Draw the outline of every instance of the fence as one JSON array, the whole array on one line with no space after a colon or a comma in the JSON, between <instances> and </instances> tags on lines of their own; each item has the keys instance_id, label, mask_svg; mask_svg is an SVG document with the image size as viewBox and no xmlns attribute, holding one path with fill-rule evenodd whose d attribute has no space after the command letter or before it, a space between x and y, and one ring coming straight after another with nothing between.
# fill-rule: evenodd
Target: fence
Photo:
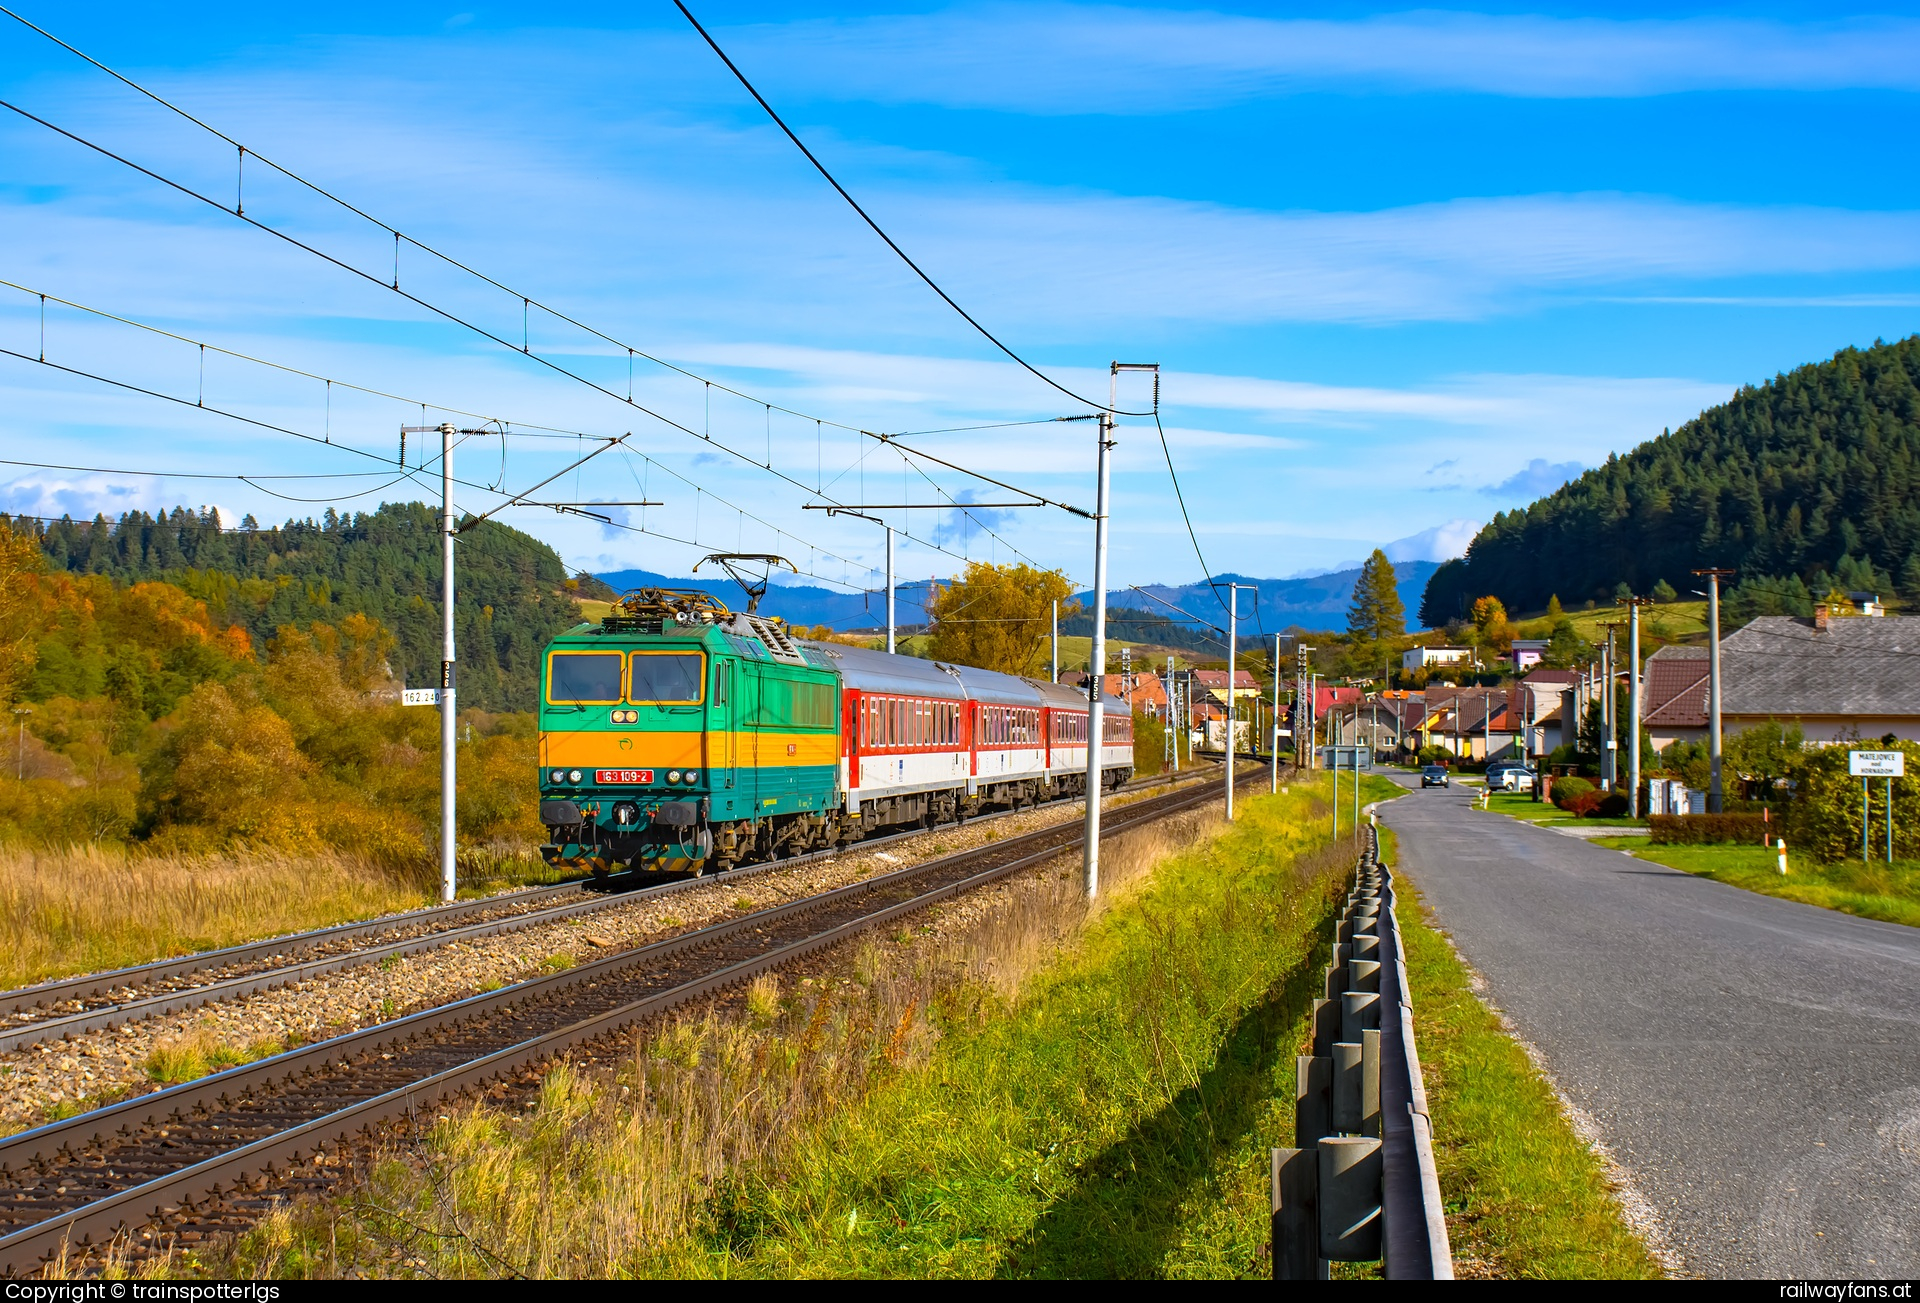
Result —
<instances>
[{"instance_id":1,"label":"fence","mask_svg":"<svg viewBox=\"0 0 1920 1303\"><path fill-rule=\"evenodd\" d=\"M1390 869L1378 861L1378 836L1369 824L1348 897L1339 917L1324 999L1314 1001L1312 1054L1297 1057L1295 1148L1272 1150L1272 1258L1274 1279L1327 1279L1331 1261L1382 1261L1387 1279L1452 1279L1452 1263L1433 1154L1431 1126L1416 1048Z\"/></svg>"}]
</instances>

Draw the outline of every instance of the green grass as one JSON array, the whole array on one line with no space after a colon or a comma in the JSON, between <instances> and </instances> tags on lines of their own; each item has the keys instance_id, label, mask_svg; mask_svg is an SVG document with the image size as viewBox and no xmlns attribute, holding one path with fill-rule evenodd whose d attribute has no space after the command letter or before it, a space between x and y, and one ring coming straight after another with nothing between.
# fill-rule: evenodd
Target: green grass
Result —
<instances>
[{"instance_id":1,"label":"green grass","mask_svg":"<svg viewBox=\"0 0 1920 1303\"><path fill-rule=\"evenodd\" d=\"M1662 605L1651 605L1641 608L1642 635L1663 637L1667 641L1680 641L1704 637L1706 633L1706 604L1702 599ZM1605 630L1599 626L1604 622L1626 620L1625 610L1609 604L1591 611L1568 611L1578 634L1589 642L1598 645L1605 642ZM1626 632L1624 628L1616 632L1616 646L1624 646ZM1663 632L1656 634L1656 624Z\"/></svg>"},{"instance_id":2,"label":"green grass","mask_svg":"<svg viewBox=\"0 0 1920 1303\"><path fill-rule=\"evenodd\" d=\"M1920 927L1920 861L1818 863L1794 856L1789 846L1789 873L1783 877L1777 871L1777 852L1757 845L1648 845L1638 839L1596 839L1598 844L1629 851L1637 857L1740 888L1868 918Z\"/></svg>"},{"instance_id":3,"label":"green grass","mask_svg":"<svg viewBox=\"0 0 1920 1303\"><path fill-rule=\"evenodd\" d=\"M1467 970L1444 936L1429 927L1418 892L1403 874L1397 878L1399 917L1415 1019L1416 1039L1435 1132L1436 1160L1457 1273L1464 1277L1563 1279L1647 1279L1662 1276L1660 1265L1625 1222L1600 1159L1576 1134L1549 1084L1472 990ZM1383 829L1383 856L1394 863L1390 833Z\"/></svg>"},{"instance_id":4,"label":"green grass","mask_svg":"<svg viewBox=\"0 0 1920 1303\"><path fill-rule=\"evenodd\" d=\"M1519 793L1495 792L1489 798L1488 807L1491 811L1529 822L1577 824L1581 826L1646 827L1646 821L1623 816L1609 817L1576 817L1548 802L1534 803L1529 794Z\"/></svg>"},{"instance_id":5,"label":"green grass","mask_svg":"<svg viewBox=\"0 0 1920 1303\"><path fill-rule=\"evenodd\" d=\"M1293 1056L1314 994L1332 900L1347 849L1299 861L1325 838L1318 813L1298 786L1291 795L1248 801L1235 828L1202 850L1176 856L1090 930L1079 951L1033 981L1019 999L972 1030L950 1034L926 1068L876 1092L787 1156L779 1172L743 1185L700 1256L653 1264L672 1273L847 1277L1260 1277L1268 1235L1267 1151L1291 1135ZM1394 794L1384 780L1372 779L1371 800Z\"/></svg>"}]
</instances>

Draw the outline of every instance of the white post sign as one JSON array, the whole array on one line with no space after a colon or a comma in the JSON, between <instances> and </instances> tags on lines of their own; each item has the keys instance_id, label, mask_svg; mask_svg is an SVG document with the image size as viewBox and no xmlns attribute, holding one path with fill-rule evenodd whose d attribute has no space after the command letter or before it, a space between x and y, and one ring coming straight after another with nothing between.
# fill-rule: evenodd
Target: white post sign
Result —
<instances>
[{"instance_id":1,"label":"white post sign","mask_svg":"<svg viewBox=\"0 0 1920 1303\"><path fill-rule=\"evenodd\" d=\"M1849 750L1849 772L1851 776L1892 778L1904 776L1904 753L1900 751L1879 751Z\"/></svg>"},{"instance_id":2,"label":"white post sign","mask_svg":"<svg viewBox=\"0 0 1920 1303\"><path fill-rule=\"evenodd\" d=\"M402 704L409 706L423 705L430 706L437 706L440 702L440 689L403 689L402 696Z\"/></svg>"}]
</instances>

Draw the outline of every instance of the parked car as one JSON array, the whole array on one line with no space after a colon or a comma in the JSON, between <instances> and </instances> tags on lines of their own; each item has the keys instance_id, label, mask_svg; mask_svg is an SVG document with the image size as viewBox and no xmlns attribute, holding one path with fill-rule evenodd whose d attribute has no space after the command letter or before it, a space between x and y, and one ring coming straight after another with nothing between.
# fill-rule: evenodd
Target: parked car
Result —
<instances>
[{"instance_id":1,"label":"parked car","mask_svg":"<svg viewBox=\"0 0 1920 1303\"><path fill-rule=\"evenodd\" d=\"M1497 762L1489 765L1486 772L1486 785L1489 790L1514 792L1531 790L1537 774L1523 763L1515 761Z\"/></svg>"},{"instance_id":2,"label":"parked car","mask_svg":"<svg viewBox=\"0 0 1920 1303\"><path fill-rule=\"evenodd\" d=\"M1422 768L1421 773L1422 787L1440 786L1445 787L1450 787L1450 777L1447 769L1438 765L1427 765Z\"/></svg>"}]
</instances>

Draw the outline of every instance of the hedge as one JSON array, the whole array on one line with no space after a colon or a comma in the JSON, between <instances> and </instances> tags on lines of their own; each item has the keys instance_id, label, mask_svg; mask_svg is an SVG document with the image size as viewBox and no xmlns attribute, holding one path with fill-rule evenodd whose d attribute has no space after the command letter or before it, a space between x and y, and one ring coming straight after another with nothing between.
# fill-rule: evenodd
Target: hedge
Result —
<instances>
[{"instance_id":1,"label":"hedge","mask_svg":"<svg viewBox=\"0 0 1920 1303\"><path fill-rule=\"evenodd\" d=\"M1742 813L1649 815L1650 841L1655 844L1684 844L1739 843L1759 846L1771 830L1777 830L1777 825L1770 825L1760 814Z\"/></svg>"}]
</instances>

